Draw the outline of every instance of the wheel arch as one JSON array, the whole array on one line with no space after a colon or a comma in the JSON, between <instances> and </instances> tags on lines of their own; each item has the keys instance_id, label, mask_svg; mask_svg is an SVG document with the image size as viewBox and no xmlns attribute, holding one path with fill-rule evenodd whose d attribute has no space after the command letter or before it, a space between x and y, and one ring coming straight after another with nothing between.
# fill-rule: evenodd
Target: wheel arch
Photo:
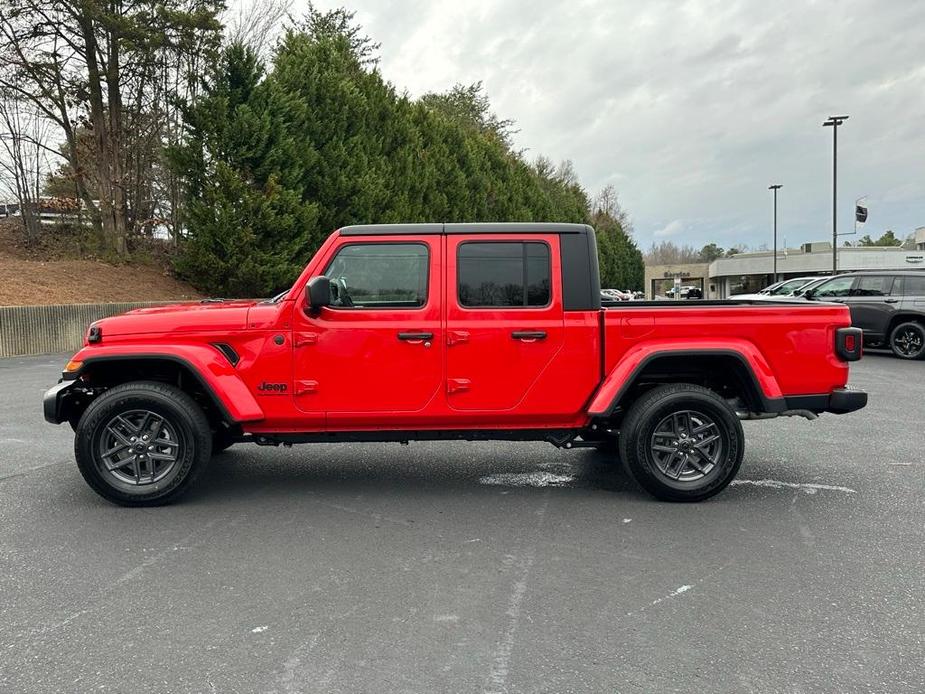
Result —
<instances>
[{"instance_id":1,"label":"wheel arch","mask_svg":"<svg viewBox=\"0 0 925 694\"><path fill-rule=\"evenodd\" d=\"M898 325L908 322L915 322L925 328L925 315L920 313L904 312L900 312L893 316L892 316L888 325L886 333L884 337L887 341L892 337L892 333Z\"/></svg>"},{"instance_id":2,"label":"wheel arch","mask_svg":"<svg viewBox=\"0 0 925 694\"><path fill-rule=\"evenodd\" d=\"M688 383L706 387L729 399L740 398L750 411L776 413L786 409L785 401L769 367L760 355L748 355L739 350L728 348L684 349L668 348L649 351L625 360L616 366L598 391L589 409L593 416L612 417L621 409L625 409L637 398L652 387L672 383Z\"/></svg>"},{"instance_id":3,"label":"wheel arch","mask_svg":"<svg viewBox=\"0 0 925 694\"><path fill-rule=\"evenodd\" d=\"M194 361L189 354L182 355L157 352L143 352L132 354L75 355L74 360L81 361L81 367L74 375L75 385L93 392L102 392L111 387L125 383L144 380L171 383L190 395L202 408L213 426L235 426L242 422L263 419L262 410L244 383L234 371L234 366L218 351L204 346L209 352L204 360ZM68 419L67 402L61 402L61 421ZM82 398L76 406L84 410L92 399Z\"/></svg>"}]
</instances>

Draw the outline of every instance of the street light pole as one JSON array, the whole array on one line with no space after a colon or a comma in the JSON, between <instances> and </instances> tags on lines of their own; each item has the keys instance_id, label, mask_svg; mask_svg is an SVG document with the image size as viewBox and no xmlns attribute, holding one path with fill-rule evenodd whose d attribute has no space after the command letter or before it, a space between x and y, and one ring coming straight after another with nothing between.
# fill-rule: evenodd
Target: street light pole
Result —
<instances>
[{"instance_id":1,"label":"street light pole","mask_svg":"<svg viewBox=\"0 0 925 694\"><path fill-rule=\"evenodd\" d=\"M837 168L837 128L845 122L850 116L830 116L823 124L824 127L833 127L833 207L832 252L833 256L832 261L832 274L835 275L837 271Z\"/></svg>"},{"instance_id":2,"label":"street light pole","mask_svg":"<svg viewBox=\"0 0 925 694\"><path fill-rule=\"evenodd\" d=\"M768 189L773 191L774 206L773 219L773 283L778 282L777 263L777 191L783 186L780 184L772 184Z\"/></svg>"}]
</instances>

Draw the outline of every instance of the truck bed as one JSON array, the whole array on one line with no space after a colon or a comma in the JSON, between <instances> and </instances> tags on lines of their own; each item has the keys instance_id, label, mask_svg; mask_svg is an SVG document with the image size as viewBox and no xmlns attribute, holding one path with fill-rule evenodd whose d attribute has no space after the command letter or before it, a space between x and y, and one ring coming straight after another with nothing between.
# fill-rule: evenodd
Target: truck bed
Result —
<instances>
[{"instance_id":1,"label":"truck bed","mask_svg":"<svg viewBox=\"0 0 925 694\"><path fill-rule=\"evenodd\" d=\"M621 368L634 367L662 351L672 350L677 354L695 354L699 351L721 352L727 350L747 354L764 372L755 375L766 383L774 382L782 395L805 395L826 393L845 384L849 365L836 357L833 350L836 329L850 326L850 317L842 305L799 301L736 300L698 301L676 301L626 302L604 307L601 313L604 348L602 371L609 374L619 364Z\"/></svg>"}]
</instances>

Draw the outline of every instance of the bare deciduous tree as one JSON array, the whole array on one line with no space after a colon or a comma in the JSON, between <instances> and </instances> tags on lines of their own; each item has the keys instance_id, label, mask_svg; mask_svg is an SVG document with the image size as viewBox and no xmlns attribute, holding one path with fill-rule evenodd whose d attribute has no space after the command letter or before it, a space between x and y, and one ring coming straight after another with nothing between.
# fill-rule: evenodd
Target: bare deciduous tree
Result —
<instances>
[{"instance_id":1,"label":"bare deciduous tree","mask_svg":"<svg viewBox=\"0 0 925 694\"><path fill-rule=\"evenodd\" d=\"M48 120L35 113L20 99L8 93L0 93L0 183L6 190L8 198L15 198L23 225L27 242L33 243L40 233L39 202L44 176L49 167L50 154L47 145L49 130Z\"/></svg>"},{"instance_id":2,"label":"bare deciduous tree","mask_svg":"<svg viewBox=\"0 0 925 694\"><path fill-rule=\"evenodd\" d=\"M154 167L151 145L169 125L161 119L179 81L198 81L198 75L189 73L190 62L207 59L208 48L217 41L221 31L216 16L225 7L221 0L5 0L0 10L0 87L26 101L61 130L63 142L60 153L65 158L77 192L91 213L106 250L118 256L125 255L127 234L135 227L135 220L146 215L144 203L153 208L151 172ZM81 147L81 131L89 135L90 149Z\"/></svg>"}]
</instances>

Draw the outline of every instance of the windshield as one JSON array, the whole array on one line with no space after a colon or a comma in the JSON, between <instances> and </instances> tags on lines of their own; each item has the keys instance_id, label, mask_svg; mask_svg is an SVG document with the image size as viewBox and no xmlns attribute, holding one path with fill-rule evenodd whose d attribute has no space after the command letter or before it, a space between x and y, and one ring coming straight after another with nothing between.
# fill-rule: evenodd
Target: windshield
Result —
<instances>
[{"instance_id":1,"label":"windshield","mask_svg":"<svg viewBox=\"0 0 925 694\"><path fill-rule=\"evenodd\" d=\"M288 295L289 290L288 289L271 298L265 299L260 303L269 304L273 304L278 303L284 299Z\"/></svg>"},{"instance_id":2,"label":"windshield","mask_svg":"<svg viewBox=\"0 0 925 694\"><path fill-rule=\"evenodd\" d=\"M757 292L760 294L769 294L783 283L783 281L779 281L762 289Z\"/></svg>"},{"instance_id":3,"label":"windshield","mask_svg":"<svg viewBox=\"0 0 925 694\"><path fill-rule=\"evenodd\" d=\"M793 292L793 296L802 296L806 291L819 285L824 281L831 278L827 277L823 277L811 281L800 287Z\"/></svg>"},{"instance_id":4,"label":"windshield","mask_svg":"<svg viewBox=\"0 0 925 694\"><path fill-rule=\"evenodd\" d=\"M803 286L812 281L805 278L800 278L792 280L788 280L769 290L767 293L773 295L786 295L791 293Z\"/></svg>"}]
</instances>

